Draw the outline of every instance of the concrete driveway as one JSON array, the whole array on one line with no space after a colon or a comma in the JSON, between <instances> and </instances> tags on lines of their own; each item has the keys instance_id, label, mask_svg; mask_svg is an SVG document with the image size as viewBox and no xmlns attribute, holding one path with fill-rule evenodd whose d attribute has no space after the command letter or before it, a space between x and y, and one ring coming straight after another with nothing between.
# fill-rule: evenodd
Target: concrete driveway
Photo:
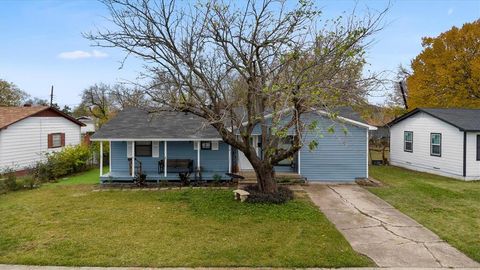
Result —
<instances>
[{"instance_id":1,"label":"concrete driveway","mask_svg":"<svg viewBox=\"0 0 480 270\"><path fill-rule=\"evenodd\" d=\"M326 185L312 184L304 188L312 200L345 237L356 251L370 257L379 267L480 267L480 265L442 240L435 234L368 191L357 185Z\"/></svg>"}]
</instances>

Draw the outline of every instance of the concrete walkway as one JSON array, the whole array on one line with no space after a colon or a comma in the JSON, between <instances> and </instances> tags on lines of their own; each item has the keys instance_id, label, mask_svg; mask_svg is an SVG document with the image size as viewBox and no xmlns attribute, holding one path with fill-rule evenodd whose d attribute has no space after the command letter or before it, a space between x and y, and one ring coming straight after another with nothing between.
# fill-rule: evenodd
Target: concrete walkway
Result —
<instances>
[{"instance_id":1,"label":"concrete walkway","mask_svg":"<svg viewBox=\"0 0 480 270\"><path fill-rule=\"evenodd\" d=\"M442 240L438 236L409 217L403 214L381 199L357 185L313 185L304 188L312 200L345 237L356 251L370 257L379 267L459 267L480 267L480 265Z\"/></svg>"}]
</instances>

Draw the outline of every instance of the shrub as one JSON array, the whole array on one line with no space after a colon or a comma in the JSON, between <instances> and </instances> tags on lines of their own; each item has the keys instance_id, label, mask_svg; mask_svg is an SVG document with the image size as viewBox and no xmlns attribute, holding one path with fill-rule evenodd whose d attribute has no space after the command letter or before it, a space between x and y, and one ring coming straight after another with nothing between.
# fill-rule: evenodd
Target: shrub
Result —
<instances>
[{"instance_id":1,"label":"shrub","mask_svg":"<svg viewBox=\"0 0 480 270\"><path fill-rule=\"evenodd\" d=\"M48 162L37 162L37 163L33 169L33 177L41 182L45 182L49 180L50 180L51 172Z\"/></svg>"},{"instance_id":2,"label":"shrub","mask_svg":"<svg viewBox=\"0 0 480 270\"><path fill-rule=\"evenodd\" d=\"M214 174L213 177L213 181L216 185L217 184L222 180L222 176L218 174Z\"/></svg>"},{"instance_id":3,"label":"shrub","mask_svg":"<svg viewBox=\"0 0 480 270\"><path fill-rule=\"evenodd\" d=\"M2 177L0 178L4 178L3 185L5 190L8 191L14 191L19 189L19 186L17 182L17 178L14 170L10 169L6 169L2 174Z\"/></svg>"},{"instance_id":4,"label":"shrub","mask_svg":"<svg viewBox=\"0 0 480 270\"><path fill-rule=\"evenodd\" d=\"M46 161L38 162L34 169L34 176L41 181L55 180L61 177L74 173L84 171L89 168L88 163L92 156L92 150L86 145L78 145L76 146L68 146L60 151L49 153L46 156Z\"/></svg>"},{"instance_id":5,"label":"shrub","mask_svg":"<svg viewBox=\"0 0 480 270\"><path fill-rule=\"evenodd\" d=\"M246 200L246 202L253 203L271 203L278 204L285 203L294 198L293 191L287 187L283 186L278 186L278 193L264 193L260 191L257 185L249 185L244 188L244 190L248 191L250 194Z\"/></svg>"},{"instance_id":6,"label":"shrub","mask_svg":"<svg viewBox=\"0 0 480 270\"><path fill-rule=\"evenodd\" d=\"M29 174L23 178L23 187L31 189L36 188L38 186L38 182L36 178L32 175Z\"/></svg>"},{"instance_id":7,"label":"shrub","mask_svg":"<svg viewBox=\"0 0 480 270\"><path fill-rule=\"evenodd\" d=\"M143 174L138 174L133 180L134 184L138 186L146 186L146 179L147 175L142 173Z\"/></svg>"}]
</instances>

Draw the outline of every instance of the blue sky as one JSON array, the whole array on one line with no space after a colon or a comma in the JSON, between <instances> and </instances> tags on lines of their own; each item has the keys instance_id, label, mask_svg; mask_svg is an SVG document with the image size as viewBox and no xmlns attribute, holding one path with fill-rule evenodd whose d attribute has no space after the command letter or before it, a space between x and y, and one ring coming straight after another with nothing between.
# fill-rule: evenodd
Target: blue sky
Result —
<instances>
[{"instance_id":1,"label":"blue sky","mask_svg":"<svg viewBox=\"0 0 480 270\"><path fill-rule=\"evenodd\" d=\"M62 105L76 106L80 101L80 94L83 89L97 82L113 83L121 81L135 81L142 70L142 63L135 59L129 59L121 70L120 63L125 54L119 50L92 47L90 42L82 37L81 33L86 32L105 25L105 18L108 14L102 3L92 0L16 0L0 0L0 78L14 83L33 96L48 98L50 86L55 85L55 101ZM386 27L375 36L375 40L368 53L369 69L376 71L393 70L400 64L407 65L421 50L421 36L435 36L455 26L480 18L480 0L473 1L463 0L453 1L415 0L391 0L391 8L385 19ZM318 1L318 6L322 8L326 17L335 17L353 8L356 2L348 0L332 1ZM373 10L380 10L387 5L388 1L360 1L356 4L359 13L367 7ZM382 95L378 94L370 100L377 103L383 100Z\"/></svg>"}]
</instances>

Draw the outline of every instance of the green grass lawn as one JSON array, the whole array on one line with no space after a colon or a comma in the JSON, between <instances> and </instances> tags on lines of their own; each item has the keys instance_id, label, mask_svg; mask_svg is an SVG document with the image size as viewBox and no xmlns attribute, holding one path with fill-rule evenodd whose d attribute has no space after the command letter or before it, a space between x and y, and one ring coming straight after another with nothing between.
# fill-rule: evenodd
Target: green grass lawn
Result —
<instances>
[{"instance_id":1,"label":"green grass lawn","mask_svg":"<svg viewBox=\"0 0 480 270\"><path fill-rule=\"evenodd\" d=\"M97 169L92 169L84 173L74 175L60 179L57 183L53 183L53 185L70 185L91 184L99 184L99 176L100 172L99 168L95 168ZM103 168L103 173L105 173L109 171L109 167L108 166Z\"/></svg>"},{"instance_id":2,"label":"green grass lawn","mask_svg":"<svg viewBox=\"0 0 480 270\"><path fill-rule=\"evenodd\" d=\"M344 238L315 206L301 194L295 200L283 205L266 205L234 202L232 190L204 189L192 189L157 191L127 191L115 190L94 192L91 184L98 181L98 169L79 176L72 177L57 184L33 190L14 192L0 196L0 264L72 265L79 266L132 266L151 267L174 266L262 266L285 267L312 267L369 266L373 264L369 259L354 252Z\"/></svg>"},{"instance_id":3,"label":"green grass lawn","mask_svg":"<svg viewBox=\"0 0 480 270\"><path fill-rule=\"evenodd\" d=\"M382 166L371 166L370 175L376 179L386 184L384 187L370 188L370 191L387 201L406 214L410 216L436 233L443 239L475 260L480 261L480 182L466 182L430 174L412 171L396 167Z\"/></svg>"}]
</instances>

